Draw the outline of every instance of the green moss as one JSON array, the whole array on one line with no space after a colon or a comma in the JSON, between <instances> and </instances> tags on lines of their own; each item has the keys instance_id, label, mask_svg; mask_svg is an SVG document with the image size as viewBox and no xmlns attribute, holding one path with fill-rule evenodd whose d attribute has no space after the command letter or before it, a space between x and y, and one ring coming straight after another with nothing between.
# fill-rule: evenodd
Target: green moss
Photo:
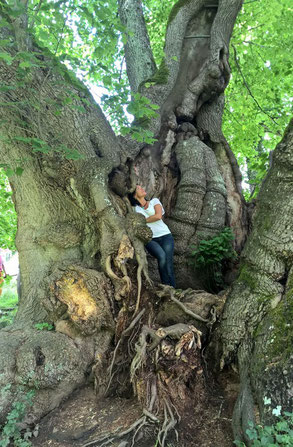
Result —
<instances>
[{"instance_id":1,"label":"green moss","mask_svg":"<svg viewBox=\"0 0 293 447\"><path fill-rule=\"evenodd\" d=\"M259 338L258 337L263 335L264 328L263 327L262 323L261 323L254 329L253 334L253 339Z\"/></svg>"},{"instance_id":2,"label":"green moss","mask_svg":"<svg viewBox=\"0 0 293 447\"><path fill-rule=\"evenodd\" d=\"M251 290L255 290L257 288L258 282L256 275L252 272L246 264L243 264L240 268L240 270L238 280L241 281L242 281L249 286Z\"/></svg>"},{"instance_id":3,"label":"green moss","mask_svg":"<svg viewBox=\"0 0 293 447\"><path fill-rule=\"evenodd\" d=\"M271 217L268 215L264 214L262 218L260 220L260 231L266 231L270 229L272 225Z\"/></svg>"},{"instance_id":4,"label":"green moss","mask_svg":"<svg viewBox=\"0 0 293 447\"><path fill-rule=\"evenodd\" d=\"M169 75L169 70L166 63L165 58L163 58L160 65L159 69L155 72L153 76L145 81L139 86L139 91L142 86L148 86L148 84L167 84Z\"/></svg>"},{"instance_id":5,"label":"green moss","mask_svg":"<svg viewBox=\"0 0 293 447\"><path fill-rule=\"evenodd\" d=\"M187 4L191 2L191 0L179 0L173 7L171 10L170 14L168 19L167 26L168 27L170 23L174 20L178 13L180 9L186 5Z\"/></svg>"},{"instance_id":6,"label":"green moss","mask_svg":"<svg viewBox=\"0 0 293 447\"><path fill-rule=\"evenodd\" d=\"M268 354L272 357L276 356L281 358L282 361L286 361L292 354L293 338L293 287L289 287L287 293L285 297L274 310L273 313L272 325L274 326L273 338L269 350Z\"/></svg>"}]
</instances>

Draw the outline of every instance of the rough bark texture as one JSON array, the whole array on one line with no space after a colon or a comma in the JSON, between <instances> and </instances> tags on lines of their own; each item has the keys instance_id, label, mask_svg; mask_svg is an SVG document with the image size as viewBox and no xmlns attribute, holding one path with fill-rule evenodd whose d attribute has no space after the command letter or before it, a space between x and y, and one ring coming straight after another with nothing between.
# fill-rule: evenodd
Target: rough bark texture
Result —
<instances>
[{"instance_id":1,"label":"rough bark texture","mask_svg":"<svg viewBox=\"0 0 293 447\"><path fill-rule=\"evenodd\" d=\"M21 176L14 175L10 179L18 220L16 244L19 253L21 277L21 297L18 311L13 327L6 330L2 338L1 357L8 360L1 363L1 386L5 387L9 383L13 384L3 409L2 418L21 392L17 384L22 383L29 389L34 385L28 378L31 374L38 384L36 401L41 403L35 405L32 420L38 418L55 406L75 388L85 382L96 356L106 351L109 347L114 329L111 305L115 293L112 283L104 274L107 258L117 252L125 231L122 216L126 212L125 205L116 205L108 188L108 175L114 167L119 165L122 152L117 139L98 106L80 82L70 79L65 69L39 48L33 46L32 53L41 67L27 72L19 67L17 59L9 66L1 59L0 69L1 95L1 161L14 169L21 165L25 169ZM55 324L56 333L43 333L35 329L34 324L44 322ZM78 150L81 158L76 161L66 159L64 151ZM15 38L14 31L1 27L2 38ZM50 147L49 153L35 152L37 138L40 142L38 148ZM35 353L35 348L43 359L43 367L39 369ZM17 56L18 46L6 48L12 57ZM58 360L64 350L67 354L64 363ZM27 350L30 361L26 361L22 350ZM53 381L51 368L55 375Z\"/></svg>"},{"instance_id":2,"label":"rough bark texture","mask_svg":"<svg viewBox=\"0 0 293 447\"><path fill-rule=\"evenodd\" d=\"M141 92L161 108L159 117L146 125L158 136L158 142L151 147L143 148L135 159L141 181L151 196L161 196L168 218L168 222L175 238L175 269L179 287L201 287L201 281L188 266L186 259L190 251L190 245L196 243L201 239L213 236L227 225L233 229L235 236L235 247L239 252L243 246L247 233L247 221L246 210L241 192L241 175L235 159L221 131L224 102L223 92L229 81L228 46L234 22L242 1L228 2L220 2L212 7L203 1L191 1L175 5L171 13L166 33L165 56L161 66L152 78L148 80L147 88L142 85Z\"/></svg>"},{"instance_id":3,"label":"rough bark texture","mask_svg":"<svg viewBox=\"0 0 293 447\"><path fill-rule=\"evenodd\" d=\"M94 380L97 394L118 393L129 396L134 390L142 404L144 414L135 427L135 433L155 419L162 424L157 439L163 447L170 431L174 431L184 409L195 404L190 391L203 383L200 351L202 339L215 320L217 299L209 294L154 287L149 277L144 246L152 237L143 217L132 212L125 195L133 188L134 178L132 164L136 164L140 179L151 195L161 196L176 243L176 270L178 282L184 289L201 284L201 278L195 278L186 262L190 244L215 234L227 224L236 232L236 245L240 250L246 236L246 214L239 184L239 171L221 131L221 122L224 102L223 92L229 80L228 47L233 25L242 1L222 1L215 7L202 0L179 2L172 10L167 29L164 62L155 74L140 3L120 0L121 20L132 32L125 49L131 86L134 93L139 83L141 92L161 107L158 118L147 124L158 139L153 146L134 144L117 138L87 90L50 56L31 43L31 51L39 66L27 71L22 70L16 58L10 66L0 59L0 83L6 87L0 91L1 161L15 168L21 163L24 168L23 175L10 177L18 219L17 247L19 251L22 289L18 314L12 327L5 330L0 357L10 342L13 355L0 366L1 386L11 381L13 386L2 414L3 419L21 391L17 385L23 381L28 390L39 382L32 421L46 413L89 377ZM2 37L10 37L15 44L4 49L14 57L24 41L9 29L1 28ZM55 333L36 332L35 323L50 322L55 326ZM139 71L135 45L147 52ZM65 155L77 149L81 158L70 160ZM63 345L64 361L60 359ZM148 88L141 81L148 81Z\"/></svg>"},{"instance_id":4,"label":"rough bark texture","mask_svg":"<svg viewBox=\"0 0 293 447\"><path fill-rule=\"evenodd\" d=\"M140 84L146 79L152 76L156 69L155 61L154 61L147 32L140 0L119 0L119 14L122 24L126 27L127 41L125 45L125 53L126 57L127 73L132 93L136 93Z\"/></svg>"},{"instance_id":5,"label":"rough bark texture","mask_svg":"<svg viewBox=\"0 0 293 447\"><path fill-rule=\"evenodd\" d=\"M88 338L72 338L57 332L40 331L34 330L9 328L1 331L0 351L1 355L1 380L0 385L1 389L0 400L1 411L0 416L0 425L4 423L13 402L18 401L30 390L37 390L33 408L22 423L27 424L35 423L43 416L56 407L78 387L84 384L91 371L89 365L93 362L95 353L95 342L104 350L108 348L110 340L101 333L95 340Z\"/></svg>"},{"instance_id":6,"label":"rough bark texture","mask_svg":"<svg viewBox=\"0 0 293 447\"><path fill-rule=\"evenodd\" d=\"M227 300L219 330L222 342L222 365L238 361L242 386L234 414L234 424L235 434L240 438L244 438L248 420L254 420L254 404L258 406L262 420L270 421L272 408L281 405L283 410L292 410L292 389L293 385L292 364L292 329L291 325L292 311L293 205L292 195L293 139L293 121L291 121L283 138L273 153L273 162L259 194L253 220L253 230L248 240L242 255L238 279L233 284ZM264 406L263 397L270 397L273 404L269 407Z\"/></svg>"}]
</instances>

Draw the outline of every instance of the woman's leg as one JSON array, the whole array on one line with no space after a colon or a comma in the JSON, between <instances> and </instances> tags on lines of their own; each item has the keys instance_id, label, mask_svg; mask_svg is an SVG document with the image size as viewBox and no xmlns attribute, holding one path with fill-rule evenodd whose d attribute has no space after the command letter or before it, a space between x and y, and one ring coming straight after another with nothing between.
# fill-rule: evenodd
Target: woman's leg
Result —
<instances>
[{"instance_id":1,"label":"woman's leg","mask_svg":"<svg viewBox=\"0 0 293 447\"><path fill-rule=\"evenodd\" d=\"M175 287L175 278L173 264L174 243L174 239L171 233L161 237L159 243L166 255L166 269L169 279L168 284L174 287Z\"/></svg>"},{"instance_id":2,"label":"woman's leg","mask_svg":"<svg viewBox=\"0 0 293 447\"><path fill-rule=\"evenodd\" d=\"M167 257L165 252L158 242L157 242L153 240L146 244L146 248L148 252L158 260L158 264L160 276L162 284L169 284L169 278L166 266L167 266Z\"/></svg>"}]
</instances>

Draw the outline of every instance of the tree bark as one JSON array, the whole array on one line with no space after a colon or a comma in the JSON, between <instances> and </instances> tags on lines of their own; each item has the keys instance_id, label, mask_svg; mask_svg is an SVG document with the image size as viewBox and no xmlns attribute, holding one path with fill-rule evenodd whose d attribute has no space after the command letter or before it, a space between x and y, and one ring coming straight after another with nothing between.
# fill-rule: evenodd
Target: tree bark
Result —
<instances>
[{"instance_id":1,"label":"tree bark","mask_svg":"<svg viewBox=\"0 0 293 447\"><path fill-rule=\"evenodd\" d=\"M19 394L18 384L25 383L28 388L38 385L37 398L41 404L34 411L33 418L37 419L58 404L60 400L90 377L95 380L97 392L111 393L113 385L119 384L119 392L130 395L130 382L147 412L155 408L159 415L165 414L164 426L172 428L177 421L171 404L179 397L174 390L177 379L183 377L179 392L183 397L179 410L194 402L190 392L190 383L197 380L196 369L201 375L201 333L194 325L198 321L206 323L214 302L208 295L203 299L192 292L192 300L185 303L185 293L168 289L160 292L153 288L148 273L144 244L152 238L142 217L130 211L126 195L133 185L132 163L136 164L140 178L151 195L161 196L176 243L175 263L178 283L182 288L201 286L201 279L194 276L186 262L190 244L214 235L226 225L230 225L236 233L236 246L241 249L247 233L245 206L241 193L239 171L221 130L221 122L224 103L223 93L229 81L228 46L233 26L241 1L220 1L217 8L211 8L202 0L179 2L172 11L167 29L164 61L156 73L152 74L154 67L139 2L132 2L133 8L125 15L129 2L120 0L121 21L134 32L125 48L131 86L134 93L140 83L140 92L160 107L158 117L147 124L158 139L154 145L131 144L116 137L101 111L85 88L48 54L32 43L31 54L35 65L27 71L19 65L17 44L5 49L12 59L10 65L0 58L0 81L5 87L0 93L1 159L14 169L21 164L24 168L23 175L10 177L18 219L17 247L20 257L22 291L19 309L14 325L6 329L0 355L9 341L13 355L3 363L0 376L1 384L13 383L2 417ZM186 323L181 323L182 312L165 323L168 327L160 328L159 309L169 301L178 305L188 317ZM53 323L56 332L44 334L36 331L35 323ZM140 65L134 47L148 49ZM2 36L16 40L15 32L1 27ZM67 361L59 362L61 346L65 347ZM174 377L165 369L168 364L173 365ZM164 440L167 435L167 429L160 434ZM156 375L156 364L160 365L160 373ZM196 307L205 309L194 313ZM111 342L116 345L111 353Z\"/></svg>"},{"instance_id":2,"label":"tree bark","mask_svg":"<svg viewBox=\"0 0 293 447\"><path fill-rule=\"evenodd\" d=\"M230 71L228 60L228 48L234 22L242 3L238 0L231 2L222 1L212 7L203 1L195 0L176 4L171 12L167 27L165 47L165 57L160 67L152 78L145 78L139 91L160 107L159 117L144 125L153 132L158 140L154 145L139 147L134 155L139 174L139 180L146 188L150 197L157 196L161 197L168 217L168 223L175 239L175 269L179 287L204 287L200 280L186 261L192 244L197 244L200 239L213 236L226 226L231 226L235 235L235 248L241 252L247 235L247 219L246 208L241 189L241 175L234 156L222 133L222 117L224 105L223 93L229 81ZM126 61L129 50L126 45Z\"/></svg>"},{"instance_id":3,"label":"tree bark","mask_svg":"<svg viewBox=\"0 0 293 447\"><path fill-rule=\"evenodd\" d=\"M127 73L132 93L137 92L140 85L144 80L150 77L154 74L156 67L152 52L143 14L141 2L140 0L119 0L119 15L122 23L126 28L127 41L125 45L125 52L127 69Z\"/></svg>"},{"instance_id":4,"label":"tree bark","mask_svg":"<svg viewBox=\"0 0 293 447\"><path fill-rule=\"evenodd\" d=\"M255 419L255 404L259 408L261 421L268 422L272 419L272 409L280 405L283 411L292 409L292 388L293 384L291 348L292 344L291 320L292 316L292 257L293 205L291 188L293 159L293 121L291 120L283 138L273 153L272 164L260 190L253 218L253 228L242 255L238 278L232 286L225 306L218 334L221 338L222 345L221 358L221 366L234 362L238 362L241 381L241 390L234 413L234 428L236 436L249 442L245 433L248 421ZM264 406L264 396L271 400L271 406Z\"/></svg>"},{"instance_id":5,"label":"tree bark","mask_svg":"<svg viewBox=\"0 0 293 447\"><path fill-rule=\"evenodd\" d=\"M22 392L21 384L28 388L37 388L36 397L32 420L36 420L56 406L77 387L86 382L96 355L103 354L108 350L113 335L114 325L111 307L114 296L112 284L105 274L105 259L118 250L124 228L121 224L121 206L115 205L108 188L108 175L120 162L122 150L115 135L99 107L85 88L77 79L72 79L66 69L47 53L34 45L30 53L36 67L28 70L21 68L17 42L14 29L1 27L1 39L10 38L15 45L5 48L13 63L7 64L2 58L0 64L1 102L0 112L1 142L0 146L1 162L15 169L21 165L24 169L22 175L13 175L10 179L18 220L16 243L19 254L21 277L21 297L15 323L3 331L1 338L1 387L12 384L10 391L0 396L3 401L1 421ZM55 333L43 333L35 328L36 323L55 324ZM59 360L65 350L64 361Z\"/></svg>"}]
</instances>

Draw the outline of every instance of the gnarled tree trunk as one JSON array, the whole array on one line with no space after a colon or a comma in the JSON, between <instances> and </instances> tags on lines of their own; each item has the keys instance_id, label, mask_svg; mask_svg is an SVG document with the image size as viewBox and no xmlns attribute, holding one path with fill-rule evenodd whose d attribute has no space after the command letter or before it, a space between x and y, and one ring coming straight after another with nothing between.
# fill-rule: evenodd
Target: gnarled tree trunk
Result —
<instances>
[{"instance_id":1,"label":"gnarled tree trunk","mask_svg":"<svg viewBox=\"0 0 293 447\"><path fill-rule=\"evenodd\" d=\"M293 121L291 120L283 138L273 153L272 163L267 176L262 185L253 217L253 229L242 254L238 278L233 284L227 299L218 333L221 338L221 367L235 361L239 366L241 389L235 408L233 422L235 434L239 439L247 438L245 431L248 427L248 421L254 421L257 407L262 421L269 422L272 418L272 410L280 405L283 411L291 411L293 402L292 393L293 379L292 366L292 286L293 214L292 188L293 138ZM264 397L272 401L269 406L264 404Z\"/></svg>"},{"instance_id":2,"label":"gnarled tree trunk","mask_svg":"<svg viewBox=\"0 0 293 447\"><path fill-rule=\"evenodd\" d=\"M193 400L190 391L201 367L199 351L202 333L216 299L191 291L177 292L168 288L158 292L149 279L144 245L151 237L142 217L131 212L126 196L134 183L133 163L137 168L139 180L151 195L162 199L175 241L175 268L178 286L184 289L202 287L202 279L194 275L186 261L190 245L215 234L226 225L234 230L236 247L240 252L247 234L247 217L240 184L241 178L236 161L221 131L225 89L229 81L228 48L233 26L243 0L223 0L211 3L204 0L179 1L172 10L167 27L164 59L159 69L155 69L140 2L136 0L118 0L121 22L133 32L125 47L127 70L133 94L138 91L159 106L158 117L145 124L158 140L151 146L116 137L101 111L82 84L68 76L64 67L38 48L14 21L14 28L1 28L1 38L10 38L13 45L4 49L15 59L9 66L0 58L0 79L5 88L0 91L1 135L0 152L2 161L15 169L22 162L24 169L23 175L10 177L18 219L17 247L19 252L22 288L19 310L14 324L2 332L0 355L9 345L11 353L1 366L1 385L12 384L3 406L2 421L19 393L19 383L29 388L37 386L36 403L31 416L36 420L55 406L76 387L94 375L98 392L109 392L116 379L122 393L129 393L130 381L145 410L140 426L145 425L145 418L165 416L158 440L163 446L170 427L174 428L180 414ZM36 66L26 72L18 63L18 52L24 48L30 51ZM51 333L37 332L34 325L42 322L54 323L55 331ZM171 312L174 304L182 309L181 313ZM179 395L181 399L180 408L173 409ZM180 378L178 393L173 386Z\"/></svg>"}]
</instances>

